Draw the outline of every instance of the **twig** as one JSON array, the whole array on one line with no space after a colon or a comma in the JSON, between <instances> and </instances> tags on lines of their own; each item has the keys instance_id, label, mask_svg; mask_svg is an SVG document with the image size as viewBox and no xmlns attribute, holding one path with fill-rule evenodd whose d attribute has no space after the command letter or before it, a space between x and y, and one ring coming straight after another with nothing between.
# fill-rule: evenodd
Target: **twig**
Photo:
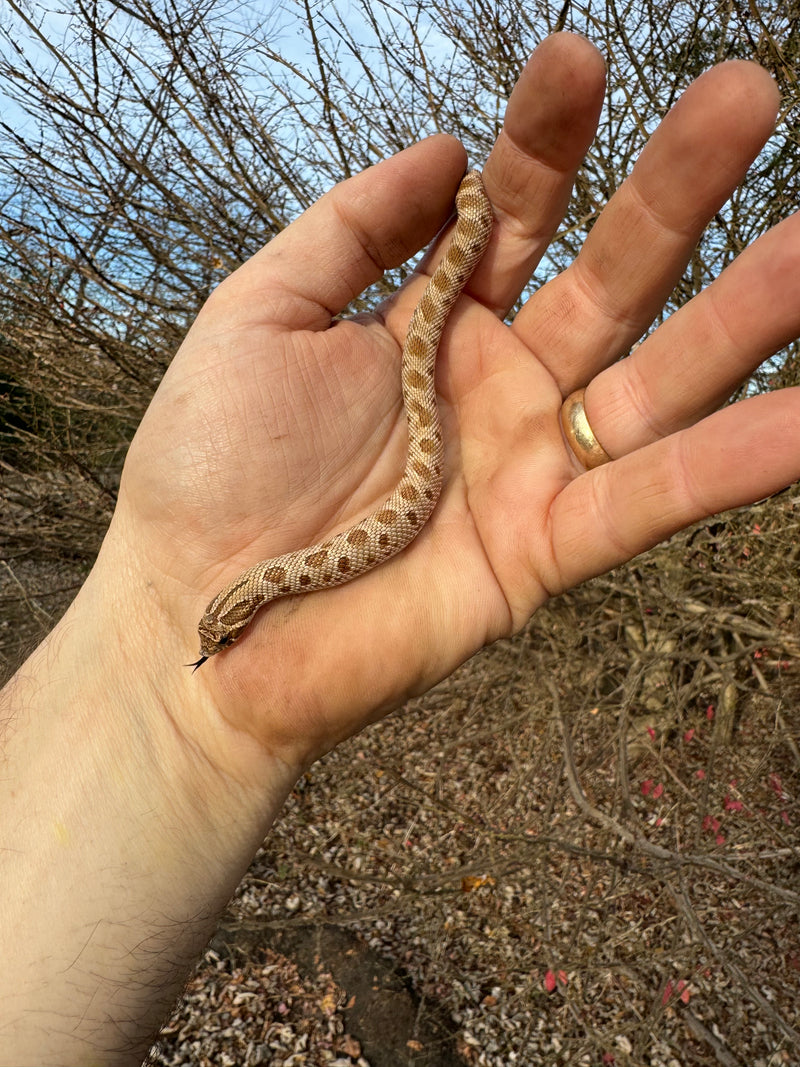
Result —
<instances>
[{"instance_id":1,"label":"twig","mask_svg":"<svg viewBox=\"0 0 800 1067\"><path fill-rule=\"evenodd\" d=\"M734 1056L726 1045L709 1030L694 1014L691 1010L684 1008L679 1013L681 1019L693 1035L710 1046L718 1062L725 1067L743 1067L741 1061Z\"/></svg>"},{"instance_id":2,"label":"twig","mask_svg":"<svg viewBox=\"0 0 800 1067\"><path fill-rule=\"evenodd\" d=\"M10 577L12 581L19 590L23 600L33 615L38 617L49 625L52 625L52 617L43 609L37 605L30 599L24 586L19 580L11 567L6 560L0 560L0 564Z\"/></svg>"}]
</instances>

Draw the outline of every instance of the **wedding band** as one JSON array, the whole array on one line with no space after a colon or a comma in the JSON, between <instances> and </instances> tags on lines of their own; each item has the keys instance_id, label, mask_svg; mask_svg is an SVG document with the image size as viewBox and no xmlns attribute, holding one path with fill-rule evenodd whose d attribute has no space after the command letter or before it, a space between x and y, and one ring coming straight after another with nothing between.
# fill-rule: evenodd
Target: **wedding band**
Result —
<instances>
[{"instance_id":1,"label":"wedding band","mask_svg":"<svg viewBox=\"0 0 800 1067\"><path fill-rule=\"evenodd\" d=\"M611 458L602 447L591 428L586 415L584 405L584 389L580 389L569 395L564 402L561 409L561 423L566 439L579 462L585 469L590 470L608 462Z\"/></svg>"}]
</instances>

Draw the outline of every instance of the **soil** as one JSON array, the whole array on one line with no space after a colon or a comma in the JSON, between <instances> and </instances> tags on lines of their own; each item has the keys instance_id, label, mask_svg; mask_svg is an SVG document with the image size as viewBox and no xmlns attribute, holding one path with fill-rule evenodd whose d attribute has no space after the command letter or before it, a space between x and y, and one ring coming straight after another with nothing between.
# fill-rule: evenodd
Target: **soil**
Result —
<instances>
[{"instance_id":1,"label":"soil","mask_svg":"<svg viewBox=\"0 0 800 1067\"><path fill-rule=\"evenodd\" d=\"M444 1012L437 1012L428 1005L422 1012L420 999L407 975L391 961L381 957L350 931L331 925L297 923L280 930L221 930L212 943L218 953L232 950L251 958L258 955L259 948L269 948L291 959L303 976L314 980L328 974L344 995L346 1005L342 1014L346 1032L359 1042L362 1055L372 1067L464 1067L465 1062L456 1052L456 1028Z\"/></svg>"}]
</instances>

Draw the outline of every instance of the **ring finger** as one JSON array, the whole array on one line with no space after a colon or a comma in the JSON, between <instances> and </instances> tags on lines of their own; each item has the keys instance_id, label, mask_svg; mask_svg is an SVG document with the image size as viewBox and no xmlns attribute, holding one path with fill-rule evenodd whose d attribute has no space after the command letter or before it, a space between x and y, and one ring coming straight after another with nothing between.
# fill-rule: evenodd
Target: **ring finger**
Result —
<instances>
[{"instance_id":1,"label":"ring finger","mask_svg":"<svg viewBox=\"0 0 800 1067\"><path fill-rule=\"evenodd\" d=\"M629 358L616 363L588 384L585 397L586 413L594 433L611 457L619 457L691 425L718 408L760 363L800 334L800 214L795 214L768 232L740 255L711 285L663 323Z\"/></svg>"}]
</instances>

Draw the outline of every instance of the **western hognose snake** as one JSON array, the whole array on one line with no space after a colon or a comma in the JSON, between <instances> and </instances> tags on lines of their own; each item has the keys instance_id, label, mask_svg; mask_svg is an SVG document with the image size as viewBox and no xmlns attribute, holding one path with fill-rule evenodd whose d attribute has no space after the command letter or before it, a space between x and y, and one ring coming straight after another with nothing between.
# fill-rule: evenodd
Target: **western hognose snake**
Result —
<instances>
[{"instance_id":1,"label":"western hognose snake","mask_svg":"<svg viewBox=\"0 0 800 1067\"><path fill-rule=\"evenodd\" d=\"M316 544L259 563L236 578L213 598L199 622L201 656L194 668L238 639L262 606L279 597L324 589L350 581L397 554L413 540L430 516L438 500L442 483L443 441L435 389L435 367L437 351L447 317L488 245L493 223L492 209L478 171L467 172L456 194L457 221L446 251L415 309L408 328L401 359L401 385L408 427L408 452L405 470L395 490L376 510L346 530Z\"/></svg>"}]
</instances>

